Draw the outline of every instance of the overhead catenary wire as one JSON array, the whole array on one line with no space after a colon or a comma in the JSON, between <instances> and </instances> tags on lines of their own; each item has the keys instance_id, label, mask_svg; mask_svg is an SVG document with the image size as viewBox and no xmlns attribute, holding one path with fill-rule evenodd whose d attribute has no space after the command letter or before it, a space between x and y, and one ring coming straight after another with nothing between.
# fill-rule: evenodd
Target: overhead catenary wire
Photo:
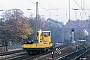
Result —
<instances>
[{"instance_id":1,"label":"overhead catenary wire","mask_svg":"<svg viewBox=\"0 0 90 60\"><path fill-rule=\"evenodd\" d=\"M45 8L40 5L38 6L45 10L49 12L55 16L58 17L54 14L49 10ZM74 0L77 5L81 8L81 6ZM34 4L37 4L31 0L28 0ZM54 8L53 5L52 7ZM49 3L49 2L48 1L48 3ZM39 4L40 4L40 3L39 2ZM83 9L82 8L82 10L83 10Z\"/></svg>"},{"instance_id":2,"label":"overhead catenary wire","mask_svg":"<svg viewBox=\"0 0 90 60\"><path fill-rule=\"evenodd\" d=\"M74 0L73 1L82 9L80 10L84 10L85 13L85 10ZM78 25L75 21L71 21L74 23L78 26ZM70 2L70 0L68 1ZM81 21L80 23L82 23ZM69 3L69 4L70 4L71 3ZM70 13L69 12L69 14L70 14ZM70 19L70 16L69 17ZM82 16L81 15L81 17L82 17ZM80 27L80 26L79 25L79 27Z\"/></svg>"},{"instance_id":3,"label":"overhead catenary wire","mask_svg":"<svg viewBox=\"0 0 90 60\"><path fill-rule=\"evenodd\" d=\"M81 1L81 6L74 0L73 0L81 9L84 13L86 13L84 7L82 9L82 0ZM82 20L83 18L83 16L81 15ZM84 1L83 3L85 3Z\"/></svg>"},{"instance_id":4,"label":"overhead catenary wire","mask_svg":"<svg viewBox=\"0 0 90 60\"><path fill-rule=\"evenodd\" d=\"M40 5L38 6L45 10L49 12L55 16L58 17L56 15L52 13L47 9L43 7ZM74 0L77 5L81 8L81 6ZM37 3L32 2L34 1L28 0L31 2L35 4ZM75 22L74 23L78 26ZM83 10L83 9L82 8L82 10Z\"/></svg>"},{"instance_id":5,"label":"overhead catenary wire","mask_svg":"<svg viewBox=\"0 0 90 60\"><path fill-rule=\"evenodd\" d=\"M56 11L57 15L56 15L57 17L60 16L60 18L59 18L60 19L60 18L63 18L60 15L62 15L62 14L60 14L60 12L59 9L63 9L63 8L56 8L50 2L49 0L46 1L49 3L50 6L49 6L51 8L52 7L52 9L49 9L50 10ZM60 15L59 14L60 14Z\"/></svg>"},{"instance_id":6,"label":"overhead catenary wire","mask_svg":"<svg viewBox=\"0 0 90 60\"><path fill-rule=\"evenodd\" d=\"M56 15L51 12L49 12L51 11L45 8L40 5L39 6L39 7L47 11L58 18L59 20L60 18L56 16ZM34 1L28 0L34 4L37 4L33 2Z\"/></svg>"},{"instance_id":7,"label":"overhead catenary wire","mask_svg":"<svg viewBox=\"0 0 90 60\"><path fill-rule=\"evenodd\" d=\"M18 2L19 3L24 7L27 9L19 0L17 0Z\"/></svg>"},{"instance_id":8,"label":"overhead catenary wire","mask_svg":"<svg viewBox=\"0 0 90 60\"><path fill-rule=\"evenodd\" d=\"M83 1L85 7L83 8L88 8L85 2L86 0ZM89 11L90 9L86 9ZM90 14L87 14L88 15L90 16ZM84 14L86 15L86 13Z\"/></svg>"},{"instance_id":9,"label":"overhead catenary wire","mask_svg":"<svg viewBox=\"0 0 90 60\"><path fill-rule=\"evenodd\" d=\"M5 8L1 6L0 5L1 8L5 9L7 8Z\"/></svg>"},{"instance_id":10,"label":"overhead catenary wire","mask_svg":"<svg viewBox=\"0 0 90 60\"><path fill-rule=\"evenodd\" d=\"M74 0L73 1L82 9L80 10L84 10L85 14L86 13L84 9ZM76 22L72 21L77 25L78 26ZM81 17L83 16L81 15L80 13ZM79 27L80 27L80 26L79 25Z\"/></svg>"},{"instance_id":11,"label":"overhead catenary wire","mask_svg":"<svg viewBox=\"0 0 90 60\"><path fill-rule=\"evenodd\" d=\"M23 5L25 4L23 4L18 0L17 1L17 3L21 4L26 10L26 6ZM7 10L7 8L5 7L0 6L0 8L3 8L0 10ZM14 2L13 1L13 0L12 1L12 6L11 4L12 8L9 9L15 8L14 7L13 3L16 3ZM15 9L17 9L16 7Z\"/></svg>"}]
</instances>

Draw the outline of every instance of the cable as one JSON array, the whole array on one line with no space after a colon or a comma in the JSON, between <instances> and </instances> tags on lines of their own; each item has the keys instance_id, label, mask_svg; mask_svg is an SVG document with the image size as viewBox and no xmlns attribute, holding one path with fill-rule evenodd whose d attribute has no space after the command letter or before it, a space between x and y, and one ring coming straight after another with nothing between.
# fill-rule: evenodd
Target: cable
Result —
<instances>
[{"instance_id":1,"label":"cable","mask_svg":"<svg viewBox=\"0 0 90 60\"><path fill-rule=\"evenodd\" d=\"M81 6L74 0L73 1L83 10ZM82 14L81 17L82 18L83 18Z\"/></svg>"},{"instance_id":2,"label":"cable","mask_svg":"<svg viewBox=\"0 0 90 60\"><path fill-rule=\"evenodd\" d=\"M56 15L52 13L48 10L47 9L42 7L42 6L39 5L39 7L40 7L45 10L47 11L58 18L59 20L60 18L56 16ZM31 2L35 4L37 3L32 2L34 1L28 0Z\"/></svg>"},{"instance_id":3,"label":"cable","mask_svg":"<svg viewBox=\"0 0 90 60\"><path fill-rule=\"evenodd\" d=\"M56 8L53 6L52 5L49 1L50 0L47 0L49 4L49 6L50 4L53 9L50 10L57 10L56 13L59 13L55 16L59 16L57 15L61 12L58 11L59 8ZM60 18L59 17L59 19L60 19Z\"/></svg>"},{"instance_id":4,"label":"cable","mask_svg":"<svg viewBox=\"0 0 90 60\"><path fill-rule=\"evenodd\" d=\"M86 8L87 6L85 2L85 0L84 0L83 4L84 2L85 6ZM86 16L90 14L87 14L85 13ZM89 10L90 10L90 9L86 9Z\"/></svg>"},{"instance_id":5,"label":"cable","mask_svg":"<svg viewBox=\"0 0 90 60\"><path fill-rule=\"evenodd\" d=\"M45 10L49 12L58 18L55 14L51 13L50 11L45 8L43 8L43 7L39 5L39 7L40 7ZM76 4L80 7L81 7L78 3L74 0ZM31 2L35 4L37 3L32 2L34 1L28 0ZM77 23L73 21L77 26L79 25ZM82 8L82 10L83 10L83 9Z\"/></svg>"},{"instance_id":6,"label":"cable","mask_svg":"<svg viewBox=\"0 0 90 60\"><path fill-rule=\"evenodd\" d=\"M2 8L7 9L5 8L0 6Z\"/></svg>"},{"instance_id":7,"label":"cable","mask_svg":"<svg viewBox=\"0 0 90 60\"><path fill-rule=\"evenodd\" d=\"M75 1L75 0L72 0L83 10L84 10L83 12L87 13L85 11L79 4ZM76 23L77 22L72 21L77 25L78 26ZM81 17L82 18L83 18L81 14L80 13ZM80 23L81 23L81 22L80 21ZM79 27L80 27L80 26L79 25Z\"/></svg>"},{"instance_id":8,"label":"cable","mask_svg":"<svg viewBox=\"0 0 90 60\"><path fill-rule=\"evenodd\" d=\"M81 9L84 13L86 13L84 9L74 0L73 0ZM82 15L81 18L83 18Z\"/></svg>"},{"instance_id":9,"label":"cable","mask_svg":"<svg viewBox=\"0 0 90 60\"><path fill-rule=\"evenodd\" d=\"M49 4L50 5L55 9L51 4L49 1L50 0L47 0Z\"/></svg>"},{"instance_id":10,"label":"cable","mask_svg":"<svg viewBox=\"0 0 90 60\"><path fill-rule=\"evenodd\" d=\"M35 4L37 3L32 2L34 1L28 0L31 2Z\"/></svg>"},{"instance_id":11,"label":"cable","mask_svg":"<svg viewBox=\"0 0 90 60\"><path fill-rule=\"evenodd\" d=\"M27 9L22 3L20 4ZM21 1L17 0L18 2L19 4L20 2Z\"/></svg>"}]
</instances>

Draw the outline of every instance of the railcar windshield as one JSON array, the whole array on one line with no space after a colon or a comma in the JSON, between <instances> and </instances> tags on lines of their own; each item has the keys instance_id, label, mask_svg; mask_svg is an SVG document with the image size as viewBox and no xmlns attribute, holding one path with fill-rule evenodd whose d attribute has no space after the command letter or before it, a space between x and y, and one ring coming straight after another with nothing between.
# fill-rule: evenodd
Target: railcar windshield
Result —
<instances>
[{"instance_id":1,"label":"railcar windshield","mask_svg":"<svg viewBox=\"0 0 90 60\"><path fill-rule=\"evenodd\" d=\"M50 32L43 32L43 36L50 36Z\"/></svg>"}]
</instances>

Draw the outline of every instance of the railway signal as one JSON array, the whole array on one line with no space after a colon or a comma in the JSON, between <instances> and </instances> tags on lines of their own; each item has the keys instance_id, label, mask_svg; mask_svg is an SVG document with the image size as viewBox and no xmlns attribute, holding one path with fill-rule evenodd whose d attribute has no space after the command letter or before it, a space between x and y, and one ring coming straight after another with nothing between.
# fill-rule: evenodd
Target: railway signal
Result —
<instances>
[{"instance_id":1,"label":"railway signal","mask_svg":"<svg viewBox=\"0 0 90 60\"><path fill-rule=\"evenodd\" d=\"M54 55L53 51L51 53L53 59L53 53Z\"/></svg>"},{"instance_id":2,"label":"railway signal","mask_svg":"<svg viewBox=\"0 0 90 60\"><path fill-rule=\"evenodd\" d=\"M61 54L61 48L56 48L55 54L56 53L57 54Z\"/></svg>"}]
</instances>

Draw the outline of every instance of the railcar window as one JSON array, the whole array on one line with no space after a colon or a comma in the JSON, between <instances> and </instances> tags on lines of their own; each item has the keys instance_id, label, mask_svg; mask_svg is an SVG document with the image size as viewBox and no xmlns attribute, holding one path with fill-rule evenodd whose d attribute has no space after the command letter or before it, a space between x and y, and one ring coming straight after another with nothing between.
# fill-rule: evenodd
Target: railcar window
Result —
<instances>
[{"instance_id":1,"label":"railcar window","mask_svg":"<svg viewBox=\"0 0 90 60\"><path fill-rule=\"evenodd\" d=\"M50 33L49 32L45 32L44 31L43 36L50 36Z\"/></svg>"},{"instance_id":2,"label":"railcar window","mask_svg":"<svg viewBox=\"0 0 90 60\"><path fill-rule=\"evenodd\" d=\"M37 35L38 37L38 33L37 31Z\"/></svg>"}]
</instances>

